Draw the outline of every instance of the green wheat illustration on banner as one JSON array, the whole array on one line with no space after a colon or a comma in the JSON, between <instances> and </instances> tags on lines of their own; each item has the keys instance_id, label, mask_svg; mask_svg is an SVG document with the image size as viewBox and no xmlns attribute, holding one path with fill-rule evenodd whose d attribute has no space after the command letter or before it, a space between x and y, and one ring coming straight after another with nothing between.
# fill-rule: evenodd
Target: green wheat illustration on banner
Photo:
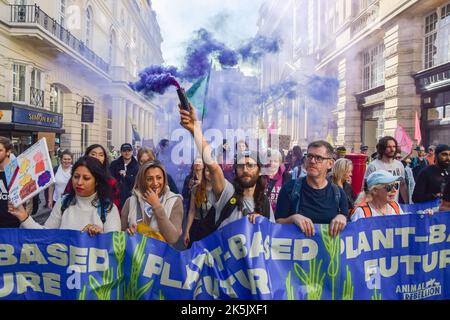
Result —
<instances>
[{"instance_id":1,"label":"green wheat illustration on banner","mask_svg":"<svg viewBox=\"0 0 450 320\"><path fill-rule=\"evenodd\" d=\"M373 300L382 300L382 296L381 292L379 293L377 293L377 288L375 287L373 294L371 298Z\"/></svg>"},{"instance_id":2,"label":"green wheat illustration on banner","mask_svg":"<svg viewBox=\"0 0 450 320\"><path fill-rule=\"evenodd\" d=\"M83 286L83 288L79 294L78 299L79 300L85 300L86 292L86 286Z\"/></svg>"},{"instance_id":3,"label":"green wheat illustration on banner","mask_svg":"<svg viewBox=\"0 0 450 320\"><path fill-rule=\"evenodd\" d=\"M317 259L309 260L309 270L307 274L304 270L298 263L294 263L294 270L298 278L306 285L307 295L307 300L320 300L322 296L323 284L326 273L321 271L322 259L317 266Z\"/></svg>"},{"instance_id":4,"label":"green wheat illustration on banner","mask_svg":"<svg viewBox=\"0 0 450 320\"><path fill-rule=\"evenodd\" d=\"M333 237L329 234L328 229L328 225L324 225L320 225L321 235L324 245L330 257L330 262L328 266L327 272L331 280L331 288L332 300L336 299L335 298L335 282L337 275L339 271L340 261L340 236Z\"/></svg>"},{"instance_id":5,"label":"green wheat illustration on banner","mask_svg":"<svg viewBox=\"0 0 450 320\"><path fill-rule=\"evenodd\" d=\"M351 272L350 271L348 266L346 266L346 279L344 282L342 298L344 300L353 300L354 294L354 287L352 284Z\"/></svg>"},{"instance_id":6,"label":"green wheat illustration on banner","mask_svg":"<svg viewBox=\"0 0 450 320\"><path fill-rule=\"evenodd\" d=\"M165 297L163 292L162 291L161 289L159 292L159 300L165 300Z\"/></svg>"},{"instance_id":7,"label":"green wheat illustration on banner","mask_svg":"<svg viewBox=\"0 0 450 320\"><path fill-rule=\"evenodd\" d=\"M117 299L119 300L121 297L121 293L122 283L124 279L123 264L125 256L126 242L125 232L114 232L113 237L113 243L114 253L118 264L116 273L117 289Z\"/></svg>"},{"instance_id":8,"label":"green wheat illustration on banner","mask_svg":"<svg viewBox=\"0 0 450 320\"><path fill-rule=\"evenodd\" d=\"M295 300L294 289L292 285L291 284L291 271L289 271L288 275L285 282L286 286L287 300Z\"/></svg>"},{"instance_id":9,"label":"green wheat illustration on banner","mask_svg":"<svg viewBox=\"0 0 450 320\"><path fill-rule=\"evenodd\" d=\"M129 283L125 286L124 297L125 300L138 300L149 290L153 283L153 279L146 284L140 288L138 288L138 281L142 266L144 261L145 255L144 249L146 245L147 237L143 236L141 241L134 251L132 259L132 265L130 279Z\"/></svg>"},{"instance_id":10,"label":"green wheat illustration on banner","mask_svg":"<svg viewBox=\"0 0 450 320\"><path fill-rule=\"evenodd\" d=\"M112 289L116 282L115 280L114 282L114 277L113 268L109 268L103 272L102 279L102 283L99 283L96 278L92 275L89 275L89 284L92 289L99 300L111 300L111 293Z\"/></svg>"}]
</instances>

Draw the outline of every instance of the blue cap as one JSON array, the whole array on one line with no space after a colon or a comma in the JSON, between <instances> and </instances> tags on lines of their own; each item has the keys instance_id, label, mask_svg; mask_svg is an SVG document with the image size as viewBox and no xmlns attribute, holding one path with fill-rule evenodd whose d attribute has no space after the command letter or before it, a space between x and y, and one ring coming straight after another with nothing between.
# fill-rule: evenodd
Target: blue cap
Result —
<instances>
[{"instance_id":1,"label":"blue cap","mask_svg":"<svg viewBox=\"0 0 450 320\"><path fill-rule=\"evenodd\" d=\"M370 174L367 178L367 188L370 189L374 186L376 185L383 184L389 184L399 180L402 178L399 176L393 176L390 172L383 170L379 170Z\"/></svg>"}]
</instances>

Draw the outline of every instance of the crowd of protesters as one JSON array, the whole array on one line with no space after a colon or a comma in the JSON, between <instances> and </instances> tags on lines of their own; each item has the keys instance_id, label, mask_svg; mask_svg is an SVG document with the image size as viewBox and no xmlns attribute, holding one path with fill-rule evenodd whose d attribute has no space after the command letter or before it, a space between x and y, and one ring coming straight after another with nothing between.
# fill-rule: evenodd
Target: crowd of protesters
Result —
<instances>
[{"instance_id":1,"label":"crowd of protesters","mask_svg":"<svg viewBox=\"0 0 450 320\"><path fill-rule=\"evenodd\" d=\"M440 211L450 210L450 147L446 145L429 146L427 154L423 146L417 146L414 157L410 154L402 156L395 138L388 136L379 139L375 154L368 158L368 146L361 146L360 154L367 157L363 188L360 194L354 194L352 186L353 162L346 157L346 147L335 148L323 140L311 142L303 153L301 146L294 146L286 155L278 149L268 148L259 153L251 149L243 139L231 146L225 139L216 151L205 139L200 128L195 126L197 119L195 109L188 111L180 109L181 124L193 137L200 155L193 163L180 192L166 167L171 166L167 139L162 140L155 151L145 147L137 150L129 143L122 144L119 155L112 149L107 150L99 144L89 146L82 157L75 162L72 154L67 150L59 152L59 165L54 168L55 184L45 191L48 199L46 205L52 211L43 226L35 221L29 204L15 208L9 203L4 168L9 162L13 146L8 138L0 137L0 179L2 195L0 201L0 228L57 228L85 231L92 235L114 231L125 231L132 235L137 232L166 242L174 246L177 242L186 248L214 231L244 217L254 223L261 217L280 224L295 224L307 237L315 234L314 224L328 224L331 236L337 236L349 222L374 216L403 214L399 203L424 202L441 198Z\"/></svg>"}]
</instances>

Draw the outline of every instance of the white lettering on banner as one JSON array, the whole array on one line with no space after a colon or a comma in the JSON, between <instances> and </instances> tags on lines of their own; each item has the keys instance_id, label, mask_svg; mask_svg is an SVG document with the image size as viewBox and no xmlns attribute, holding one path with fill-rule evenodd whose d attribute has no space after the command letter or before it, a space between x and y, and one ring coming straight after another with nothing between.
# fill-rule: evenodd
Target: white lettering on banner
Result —
<instances>
[{"instance_id":1,"label":"white lettering on banner","mask_svg":"<svg viewBox=\"0 0 450 320\"><path fill-rule=\"evenodd\" d=\"M60 266L67 266L68 264L67 246L65 244L55 243L50 245L47 248L47 253L51 256L47 258L49 259L48 260L54 264Z\"/></svg>"},{"instance_id":2,"label":"white lettering on banner","mask_svg":"<svg viewBox=\"0 0 450 320\"><path fill-rule=\"evenodd\" d=\"M237 234L228 239L228 244L231 251L231 252L236 260L240 260L241 258L245 258L247 255L247 249L245 245L246 241L246 239L245 235L241 234Z\"/></svg>"},{"instance_id":3,"label":"white lettering on banner","mask_svg":"<svg viewBox=\"0 0 450 320\"><path fill-rule=\"evenodd\" d=\"M6 244L0 244L0 266L4 266L13 265L17 263L17 259L14 255L14 248L12 245Z\"/></svg>"},{"instance_id":4,"label":"white lettering on banner","mask_svg":"<svg viewBox=\"0 0 450 320\"><path fill-rule=\"evenodd\" d=\"M156 255L150 254L149 253L146 263L145 268L144 266L143 276L150 278L154 275L160 275L162 270L163 264L164 262L162 257Z\"/></svg>"},{"instance_id":5,"label":"white lettering on banner","mask_svg":"<svg viewBox=\"0 0 450 320\"><path fill-rule=\"evenodd\" d=\"M37 244L23 244L20 257L20 264L29 264L33 262L37 262L39 264L48 264L48 263L45 259Z\"/></svg>"},{"instance_id":6,"label":"white lettering on banner","mask_svg":"<svg viewBox=\"0 0 450 320\"><path fill-rule=\"evenodd\" d=\"M403 294L403 300L416 300L428 298L433 296L437 296L442 294L442 288L441 283L437 282L435 278L433 278L427 281L417 284L413 284L397 285L395 292Z\"/></svg>"},{"instance_id":7,"label":"white lettering on banner","mask_svg":"<svg viewBox=\"0 0 450 320\"><path fill-rule=\"evenodd\" d=\"M271 256L273 260L291 260L292 240L293 239L285 238L274 238L272 239L271 248Z\"/></svg>"},{"instance_id":8,"label":"white lettering on banner","mask_svg":"<svg viewBox=\"0 0 450 320\"><path fill-rule=\"evenodd\" d=\"M259 268L254 269L246 269L248 277L245 274L243 270L239 270L235 275L241 285L246 288L251 290L251 294L257 294L257 290L258 288L261 294L266 294L270 293L268 286L268 278L266 270Z\"/></svg>"}]
</instances>

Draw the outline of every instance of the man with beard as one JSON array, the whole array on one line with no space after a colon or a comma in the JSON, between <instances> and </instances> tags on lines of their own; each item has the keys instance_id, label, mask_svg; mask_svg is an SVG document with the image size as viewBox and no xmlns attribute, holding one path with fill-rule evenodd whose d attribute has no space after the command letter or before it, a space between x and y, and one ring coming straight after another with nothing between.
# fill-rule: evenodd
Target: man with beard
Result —
<instances>
[{"instance_id":1,"label":"man with beard","mask_svg":"<svg viewBox=\"0 0 450 320\"><path fill-rule=\"evenodd\" d=\"M180 107L181 125L193 135L197 147L201 153L205 164L209 170L211 178L212 187L215 198L216 217L214 228L220 228L247 215L250 221L254 224L258 215L263 215L270 219L274 222L273 212L271 208L270 203L264 192L264 186L260 177L261 163L258 156L255 152L246 150L235 155L234 168L235 178L232 184L225 179L223 171L217 162L213 160L211 147L205 140L201 131L201 126L197 120L195 109L191 107L189 112Z\"/></svg>"},{"instance_id":2,"label":"man with beard","mask_svg":"<svg viewBox=\"0 0 450 320\"><path fill-rule=\"evenodd\" d=\"M13 146L11 142L8 138L0 136L0 228L18 228L20 225L20 221L14 216L8 212L8 197L9 193L7 187L7 183L6 176L4 170L5 166L9 164L10 160L11 152Z\"/></svg>"},{"instance_id":3,"label":"man with beard","mask_svg":"<svg viewBox=\"0 0 450 320\"><path fill-rule=\"evenodd\" d=\"M277 223L286 224L296 224L306 236L313 236L315 232L314 224L329 224L329 235L336 236L346 227L348 216L348 207L347 198L343 189L334 184L327 179L327 171L333 167L333 148L327 141L316 141L309 144L305 158L306 177L291 181L284 185L281 189L278 198L275 217Z\"/></svg>"},{"instance_id":4,"label":"man with beard","mask_svg":"<svg viewBox=\"0 0 450 320\"><path fill-rule=\"evenodd\" d=\"M376 147L377 149L378 159L371 162L367 168L365 175L365 180L372 173L379 170L384 170L390 172L392 175L401 177L400 184L400 192L402 199L404 203L409 203L408 192L405 177L405 170L403 165L400 161L395 159L396 154L398 149L398 144L395 138L390 136L386 136L380 139ZM398 191L396 195L395 201L398 202L399 196Z\"/></svg>"},{"instance_id":5,"label":"man with beard","mask_svg":"<svg viewBox=\"0 0 450 320\"><path fill-rule=\"evenodd\" d=\"M434 200L442 197L445 187L450 181L449 167L450 163L450 146L442 144L437 146L435 150L436 164L428 166L421 171L417 179L415 189L412 198L414 202L422 202Z\"/></svg>"}]
</instances>

